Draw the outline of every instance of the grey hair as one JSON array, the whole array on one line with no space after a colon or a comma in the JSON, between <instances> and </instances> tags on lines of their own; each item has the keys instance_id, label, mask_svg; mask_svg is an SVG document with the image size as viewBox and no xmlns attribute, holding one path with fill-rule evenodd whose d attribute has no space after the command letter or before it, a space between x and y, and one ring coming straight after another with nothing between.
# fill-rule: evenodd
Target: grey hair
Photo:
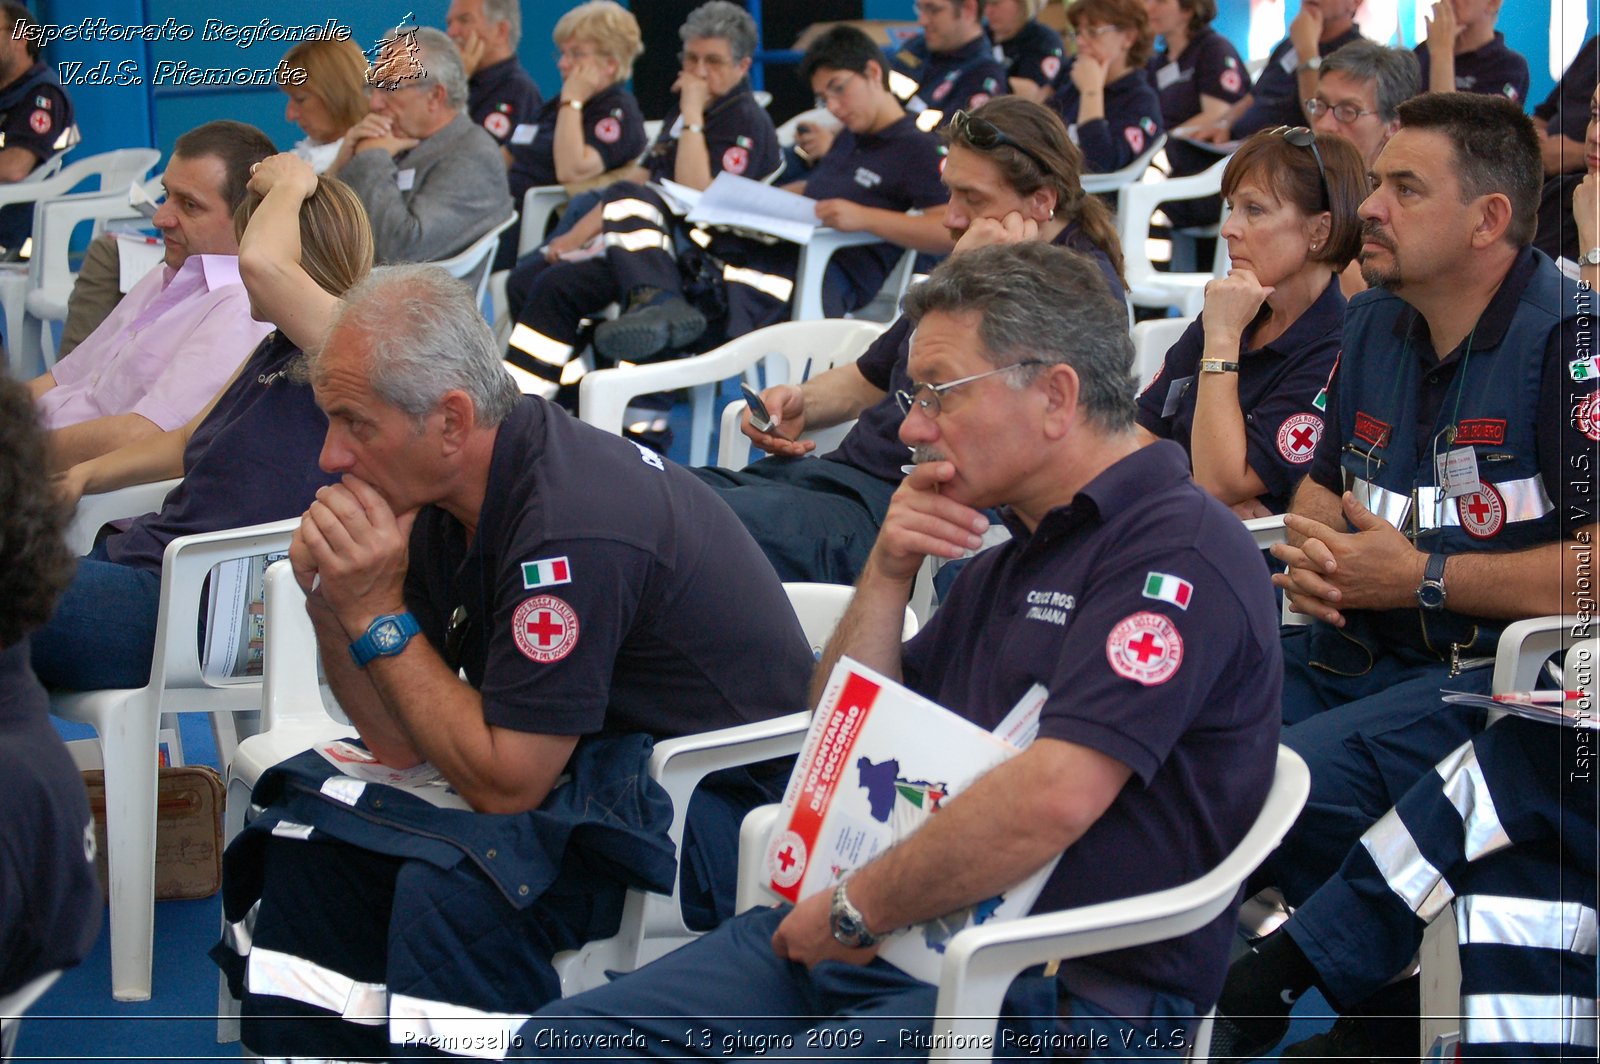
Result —
<instances>
[{"instance_id":1,"label":"grey hair","mask_svg":"<svg viewBox=\"0 0 1600 1064\"><path fill-rule=\"evenodd\" d=\"M447 103L453 110L464 111L468 97L468 82L459 50L443 31L430 27L422 27L416 30L416 40L421 54L420 59L423 75L421 82L443 85Z\"/></svg>"},{"instance_id":2,"label":"grey hair","mask_svg":"<svg viewBox=\"0 0 1600 1064\"><path fill-rule=\"evenodd\" d=\"M435 264L406 264L378 268L348 291L327 332L330 339L337 330L360 333L369 349L367 373L373 393L382 401L405 412L417 424L433 411L446 393L458 389L471 397L479 424L493 427L505 418L521 396L502 361L500 350L470 288ZM318 376L322 352L312 359L311 373Z\"/></svg>"},{"instance_id":3,"label":"grey hair","mask_svg":"<svg viewBox=\"0 0 1600 1064\"><path fill-rule=\"evenodd\" d=\"M718 38L728 41L733 58L736 63L753 55L757 45L757 29L753 18L742 8L728 0L710 0L692 11L679 30L680 39L685 43L696 38Z\"/></svg>"},{"instance_id":4,"label":"grey hair","mask_svg":"<svg viewBox=\"0 0 1600 1064\"><path fill-rule=\"evenodd\" d=\"M508 39L510 48L515 51L520 41L522 29L520 5L520 0L483 0L483 14L486 21L493 22L506 21L509 26Z\"/></svg>"},{"instance_id":5,"label":"grey hair","mask_svg":"<svg viewBox=\"0 0 1600 1064\"><path fill-rule=\"evenodd\" d=\"M1124 306L1110 296L1102 272L1087 256L1038 241L981 248L946 260L905 298L904 314L915 323L931 312L979 313L978 337L984 349L980 354L995 367L1032 359L1072 366L1080 379L1079 401L1089 422L1106 432L1122 432L1132 428L1136 385L1132 372L1133 350ZM1012 373L1005 378L1016 388L1025 387L1030 376Z\"/></svg>"},{"instance_id":6,"label":"grey hair","mask_svg":"<svg viewBox=\"0 0 1600 1064\"><path fill-rule=\"evenodd\" d=\"M1380 119L1387 124L1395 119L1399 105L1422 91L1419 60L1411 50L1387 47L1365 39L1359 39L1342 46L1324 58L1320 69L1323 74L1332 71L1340 72L1356 81L1376 83L1376 105Z\"/></svg>"}]
</instances>

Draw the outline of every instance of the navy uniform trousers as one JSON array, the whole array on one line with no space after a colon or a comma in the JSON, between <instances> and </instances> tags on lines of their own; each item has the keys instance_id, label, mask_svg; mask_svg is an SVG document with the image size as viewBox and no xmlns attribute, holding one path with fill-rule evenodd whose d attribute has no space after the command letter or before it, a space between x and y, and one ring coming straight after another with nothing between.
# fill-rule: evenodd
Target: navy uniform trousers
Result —
<instances>
[{"instance_id":1,"label":"navy uniform trousers","mask_svg":"<svg viewBox=\"0 0 1600 1064\"><path fill-rule=\"evenodd\" d=\"M1322 985L1340 1003L1353 1006L1407 968L1428 924L1453 904L1460 946L1463 1055L1524 1060L1558 1056L1593 1059L1596 1051L1596 920L1597 834L1593 750L1595 733L1508 716L1450 753L1364 835L1335 876L1296 911L1285 929L1315 967Z\"/></svg>"}]
</instances>

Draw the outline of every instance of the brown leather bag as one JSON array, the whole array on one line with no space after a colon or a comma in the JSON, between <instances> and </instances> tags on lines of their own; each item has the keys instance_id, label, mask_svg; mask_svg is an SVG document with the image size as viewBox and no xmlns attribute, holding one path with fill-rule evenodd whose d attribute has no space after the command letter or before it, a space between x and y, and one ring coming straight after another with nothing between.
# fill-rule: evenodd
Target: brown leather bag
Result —
<instances>
[{"instance_id":1,"label":"brown leather bag","mask_svg":"<svg viewBox=\"0 0 1600 1064\"><path fill-rule=\"evenodd\" d=\"M159 769L156 839L155 897L161 900L206 898L217 892L221 883L223 784L218 773L207 765ZM108 892L104 770L95 769L82 772L95 825L97 847L96 864L103 892Z\"/></svg>"}]
</instances>

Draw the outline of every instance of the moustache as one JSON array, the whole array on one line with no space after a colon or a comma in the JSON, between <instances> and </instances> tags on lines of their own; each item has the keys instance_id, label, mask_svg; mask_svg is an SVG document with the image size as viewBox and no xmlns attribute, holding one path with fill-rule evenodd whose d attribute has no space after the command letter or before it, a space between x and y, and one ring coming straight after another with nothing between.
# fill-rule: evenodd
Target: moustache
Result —
<instances>
[{"instance_id":1,"label":"moustache","mask_svg":"<svg viewBox=\"0 0 1600 1064\"><path fill-rule=\"evenodd\" d=\"M1362 241L1377 244L1392 251L1395 249L1392 241L1378 223L1374 219L1363 222L1361 233Z\"/></svg>"},{"instance_id":2,"label":"moustache","mask_svg":"<svg viewBox=\"0 0 1600 1064\"><path fill-rule=\"evenodd\" d=\"M921 464L929 462L937 462L946 460L944 454L936 448L924 445L918 445L912 449L911 459L913 464Z\"/></svg>"}]
</instances>

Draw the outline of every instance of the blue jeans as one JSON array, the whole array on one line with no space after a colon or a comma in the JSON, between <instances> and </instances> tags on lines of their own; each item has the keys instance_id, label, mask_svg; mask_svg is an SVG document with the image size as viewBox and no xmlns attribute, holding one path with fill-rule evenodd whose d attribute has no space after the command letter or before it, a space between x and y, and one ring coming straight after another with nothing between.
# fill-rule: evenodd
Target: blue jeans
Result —
<instances>
[{"instance_id":1,"label":"blue jeans","mask_svg":"<svg viewBox=\"0 0 1600 1064\"><path fill-rule=\"evenodd\" d=\"M99 547L79 561L77 572L62 596L50 621L32 636L32 667L42 683L51 689L89 690L142 687L149 682L157 623L160 588L160 574L106 561L103 549Z\"/></svg>"},{"instance_id":2,"label":"blue jeans","mask_svg":"<svg viewBox=\"0 0 1600 1064\"><path fill-rule=\"evenodd\" d=\"M852 1057L925 1059L936 1036L931 1019L938 990L880 959L863 966L828 961L810 969L778 957L771 948L771 935L790 909L753 909L639 971L575 997L552 1002L522 1026L509 1058L567 1059L616 1056L720 1058L750 1056L829 1060ZM1181 1058L1195 1009L1189 1003L1168 995L1156 995L1161 1015L1133 1022L1107 1014L1082 998L1058 996L1056 979L1026 974L1014 981L1003 1006L994 1046L995 1059L1047 1059L1051 1056Z\"/></svg>"}]
</instances>

